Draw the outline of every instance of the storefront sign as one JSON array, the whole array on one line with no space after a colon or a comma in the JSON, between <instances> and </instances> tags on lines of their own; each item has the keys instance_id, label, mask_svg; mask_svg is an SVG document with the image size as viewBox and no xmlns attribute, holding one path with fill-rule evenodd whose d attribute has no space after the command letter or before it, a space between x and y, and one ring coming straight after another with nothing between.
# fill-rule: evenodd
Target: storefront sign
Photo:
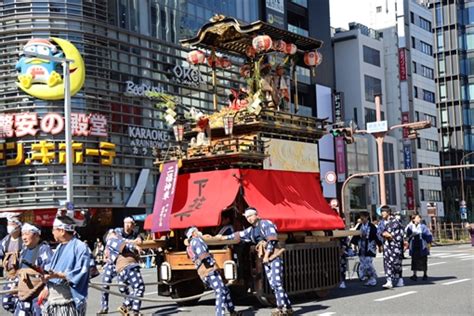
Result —
<instances>
[{"instance_id":1,"label":"storefront sign","mask_svg":"<svg viewBox=\"0 0 474 316\"><path fill-rule=\"evenodd\" d=\"M400 81L404 81L407 80L407 76L406 57L406 52L405 48L399 48L399 55L398 53L399 59L399 73Z\"/></svg>"},{"instance_id":2,"label":"storefront sign","mask_svg":"<svg viewBox=\"0 0 474 316\"><path fill-rule=\"evenodd\" d=\"M204 79L201 74L199 70L195 68L176 65L172 70L174 76L177 81L182 84L196 87L203 83L204 83Z\"/></svg>"},{"instance_id":3,"label":"storefront sign","mask_svg":"<svg viewBox=\"0 0 474 316\"><path fill-rule=\"evenodd\" d=\"M285 27L285 15L284 0L266 0L266 12L267 22L270 24L284 29Z\"/></svg>"},{"instance_id":4,"label":"storefront sign","mask_svg":"<svg viewBox=\"0 0 474 316\"><path fill-rule=\"evenodd\" d=\"M344 93L342 92L336 92L334 95L334 123L342 122L343 120L343 111L344 97Z\"/></svg>"},{"instance_id":5,"label":"storefront sign","mask_svg":"<svg viewBox=\"0 0 474 316\"><path fill-rule=\"evenodd\" d=\"M160 177L156 191L152 217L152 232L160 232L169 231L170 217L173 204L178 174L178 161L171 161L163 165L163 170Z\"/></svg>"},{"instance_id":6,"label":"storefront sign","mask_svg":"<svg viewBox=\"0 0 474 316\"><path fill-rule=\"evenodd\" d=\"M22 56L15 66L19 72L17 85L20 89L34 97L45 100L59 100L64 99L64 92L65 88L62 73L58 73L56 69L62 65L56 61L48 60L48 57L64 58L74 61L69 64L70 76L69 74L71 96L75 95L83 86L85 79L85 66L81 55L77 48L70 42L59 38L52 37L48 39L44 38L34 38L29 40L23 48ZM29 56L25 53L41 55L45 55L45 59L38 56Z\"/></svg>"},{"instance_id":7,"label":"storefront sign","mask_svg":"<svg viewBox=\"0 0 474 316\"><path fill-rule=\"evenodd\" d=\"M410 123L409 122L409 113L407 112L402 112L402 124ZM403 130L403 138L406 139L408 138L409 130L408 128L404 127Z\"/></svg>"},{"instance_id":8,"label":"storefront sign","mask_svg":"<svg viewBox=\"0 0 474 316\"><path fill-rule=\"evenodd\" d=\"M40 142L31 144L19 142L8 142L4 144L0 144L0 162L5 161L5 165L10 167L25 164L25 165L38 164L48 165L53 163L66 164L66 143L57 143L45 140L41 140ZM84 156L89 157L98 157L101 165L111 166L116 155L115 149L116 145L108 142L99 142L99 149L93 148L85 148L83 143L73 142L72 147L74 164L80 164L84 163ZM25 145L31 146L28 152Z\"/></svg>"},{"instance_id":9,"label":"storefront sign","mask_svg":"<svg viewBox=\"0 0 474 316\"><path fill-rule=\"evenodd\" d=\"M137 84L132 81L126 81L125 84L126 84L124 93L126 96L130 96L147 97L147 93L150 92L164 92L164 88L160 86L151 86L147 84L141 83L143 84Z\"/></svg>"},{"instance_id":10,"label":"storefront sign","mask_svg":"<svg viewBox=\"0 0 474 316\"><path fill-rule=\"evenodd\" d=\"M41 118L38 117L38 113L30 112L23 112L21 113L16 113L0 114L0 138L23 137L28 135L32 136L36 136L38 132L55 135L62 133L65 126L64 117L57 113L47 113ZM108 137L107 123L107 119L104 115L97 113L88 114L82 113L72 113L70 118L71 124L71 131L73 136L83 136Z\"/></svg>"},{"instance_id":11,"label":"storefront sign","mask_svg":"<svg viewBox=\"0 0 474 316\"><path fill-rule=\"evenodd\" d=\"M408 144L406 142L403 146L404 158L404 168L407 169L411 169L412 167L412 157L411 148L411 144Z\"/></svg>"},{"instance_id":12,"label":"storefront sign","mask_svg":"<svg viewBox=\"0 0 474 316\"><path fill-rule=\"evenodd\" d=\"M137 155L141 153L143 155L151 154L151 148L164 148L169 141L170 137L168 132L156 129L147 128L135 126L128 126L128 135L130 139L130 145L132 148L133 154Z\"/></svg>"},{"instance_id":13,"label":"storefront sign","mask_svg":"<svg viewBox=\"0 0 474 316\"><path fill-rule=\"evenodd\" d=\"M343 137L335 137L336 155L336 166L337 176L338 182L344 182L346 178L346 165L345 146L345 142Z\"/></svg>"},{"instance_id":14,"label":"storefront sign","mask_svg":"<svg viewBox=\"0 0 474 316\"><path fill-rule=\"evenodd\" d=\"M407 204L407 209L409 210L413 210L415 209L414 196L414 187L413 178L406 178L405 181Z\"/></svg>"}]
</instances>

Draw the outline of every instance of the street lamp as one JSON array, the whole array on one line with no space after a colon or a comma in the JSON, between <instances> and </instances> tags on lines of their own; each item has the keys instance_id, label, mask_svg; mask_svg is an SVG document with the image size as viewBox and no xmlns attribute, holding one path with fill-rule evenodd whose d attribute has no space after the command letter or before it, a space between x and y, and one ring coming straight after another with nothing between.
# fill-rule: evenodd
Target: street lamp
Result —
<instances>
[{"instance_id":1,"label":"street lamp","mask_svg":"<svg viewBox=\"0 0 474 316\"><path fill-rule=\"evenodd\" d=\"M71 103L70 80L70 64L74 62L74 60L65 58L52 56L29 52L25 51L24 54L26 56L44 59L62 64L63 69L64 91L64 109L66 153L66 207L73 208L73 158L72 143L71 120Z\"/></svg>"}]
</instances>

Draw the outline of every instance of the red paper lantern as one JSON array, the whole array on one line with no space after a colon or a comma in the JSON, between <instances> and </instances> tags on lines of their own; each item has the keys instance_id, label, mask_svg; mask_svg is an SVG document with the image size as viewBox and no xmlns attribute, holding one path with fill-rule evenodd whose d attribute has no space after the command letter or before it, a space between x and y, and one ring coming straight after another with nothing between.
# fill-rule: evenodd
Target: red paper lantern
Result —
<instances>
[{"instance_id":1,"label":"red paper lantern","mask_svg":"<svg viewBox=\"0 0 474 316\"><path fill-rule=\"evenodd\" d=\"M307 66L317 66L321 64L322 60L322 55L317 51L312 51L314 52L309 52L305 53L304 57L304 61Z\"/></svg>"},{"instance_id":2,"label":"red paper lantern","mask_svg":"<svg viewBox=\"0 0 474 316\"><path fill-rule=\"evenodd\" d=\"M246 56L248 56L250 58L254 58L256 54L256 53L255 49L251 46L248 46L246 49Z\"/></svg>"},{"instance_id":3,"label":"red paper lantern","mask_svg":"<svg viewBox=\"0 0 474 316\"><path fill-rule=\"evenodd\" d=\"M220 59L220 64L222 68L226 69L231 67L232 65L231 61L228 58L224 57Z\"/></svg>"},{"instance_id":4,"label":"red paper lantern","mask_svg":"<svg viewBox=\"0 0 474 316\"><path fill-rule=\"evenodd\" d=\"M252 42L252 45L256 52L259 53L263 51L268 51L272 46L272 40L270 36L266 35L261 35L255 37Z\"/></svg>"},{"instance_id":5,"label":"red paper lantern","mask_svg":"<svg viewBox=\"0 0 474 316\"><path fill-rule=\"evenodd\" d=\"M273 42L273 49L277 51L284 52L285 52L287 43L282 40L278 40Z\"/></svg>"},{"instance_id":6,"label":"red paper lantern","mask_svg":"<svg viewBox=\"0 0 474 316\"><path fill-rule=\"evenodd\" d=\"M195 50L188 52L187 59L188 62L193 65L205 63L204 62L206 58L206 57L205 53L199 50Z\"/></svg>"},{"instance_id":7,"label":"red paper lantern","mask_svg":"<svg viewBox=\"0 0 474 316\"><path fill-rule=\"evenodd\" d=\"M297 46L295 44L291 43L287 43L285 48L284 51L286 54L290 55L294 55L297 51Z\"/></svg>"}]
</instances>

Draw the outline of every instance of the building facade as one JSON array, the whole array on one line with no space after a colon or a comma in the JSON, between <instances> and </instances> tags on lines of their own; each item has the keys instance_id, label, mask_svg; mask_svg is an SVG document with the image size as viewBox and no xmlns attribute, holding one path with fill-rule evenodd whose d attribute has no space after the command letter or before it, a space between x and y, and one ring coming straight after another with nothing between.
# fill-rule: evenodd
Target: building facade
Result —
<instances>
[{"instance_id":1,"label":"building facade","mask_svg":"<svg viewBox=\"0 0 474 316\"><path fill-rule=\"evenodd\" d=\"M470 1L434 1L428 1L432 12L432 17L435 40L433 51L435 58L435 77L437 88L436 104L439 114L439 124L438 128L440 142L439 147L441 164L445 166L473 163L474 138L472 133L473 121L474 83L474 25L474 3ZM446 204L446 216L451 221L467 220L472 222L474 219L472 210L474 199L473 183L474 177L472 168L462 171L458 169L447 170L442 173L443 189L443 199ZM465 215L461 216L462 208L466 210Z\"/></svg>"},{"instance_id":2,"label":"building facade","mask_svg":"<svg viewBox=\"0 0 474 316\"><path fill-rule=\"evenodd\" d=\"M336 91L343 94L345 100L343 105L344 121L353 121L360 130L365 130L367 124L376 120L375 95L382 95L381 110L382 120L387 120L388 102L386 88L384 49L384 42L381 33L357 23L350 23L350 30L337 29L333 37L335 57ZM347 175L377 171L378 167L377 155L371 154L377 152L377 147L375 143L375 138L370 135L360 135L355 135L355 142L346 145ZM351 214L351 221L354 222L357 211L369 211L375 214L375 209L380 203L378 190L379 186L377 176L365 178L355 178L349 183L346 197ZM391 136L386 136L384 140L384 162L386 170L399 169L397 153L399 144L396 139ZM388 174L385 178L387 203L399 209L401 206L399 178ZM338 147L344 146L344 143L336 143L336 150L339 151Z\"/></svg>"},{"instance_id":3,"label":"building facade","mask_svg":"<svg viewBox=\"0 0 474 316\"><path fill-rule=\"evenodd\" d=\"M179 39L193 37L202 25L217 12L247 22L264 19L297 32L307 31L311 35L320 35L319 24L294 25L298 15L306 15L313 5L327 9L320 15L326 17L326 35L329 39L328 1L310 5L305 1L276 2L244 0L218 1L137 0L59 1L27 2L13 1L0 1L1 41L2 78L0 96L0 117L13 120L13 133L4 134L0 144L0 211L22 211L24 217L39 224L50 221L59 205L66 200L64 152L64 130L43 128L50 120L50 113L55 113L56 123L64 116L64 100L46 101L25 93L18 86L18 72L15 67L26 43L32 38L59 38L68 40L75 46L84 59L86 74L84 86L72 98L72 113L90 127L81 133L78 124L72 138L75 144L73 172L74 209L88 209L93 214L92 225L119 225L123 216L143 214L152 210L158 170L153 164L156 155L153 148L164 149L175 140L163 117L167 115L147 92L158 92L172 96L185 107L195 107L204 111L212 109L211 69L208 65L192 66L186 62L186 51L179 45ZM320 116L316 104L316 85L310 80L309 69L299 67L300 114ZM238 66L217 71L219 106L226 106L230 88L238 88L241 83ZM36 132L25 133L20 131L25 113L32 114L36 121L32 127ZM331 90L332 67L328 66L331 71L319 81ZM331 93L320 102L323 110L332 105ZM99 125L101 133L91 133L92 123Z\"/></svg>"}]
</instances>

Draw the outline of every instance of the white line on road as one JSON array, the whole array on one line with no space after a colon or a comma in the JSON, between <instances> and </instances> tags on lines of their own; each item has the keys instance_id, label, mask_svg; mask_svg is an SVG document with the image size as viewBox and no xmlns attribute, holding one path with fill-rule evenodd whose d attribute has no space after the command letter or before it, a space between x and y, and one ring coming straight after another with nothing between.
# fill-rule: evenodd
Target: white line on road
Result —
<instances>
[{"instance_id":1,"label":"white line on road","mask_svg":"<svg viewBox=\"0 0 474 316\"><path fill-rule=\"evenodd\" d=\"M318 316L328 316L336 314L336 312L324 312L326 313L318 314Z\"/></svg>"},{"instance_id":2,"label":"white line on road","mask_svg":"<svg viewBox=\"0 0 474 316\"><path fill-rule=\"evenodd\" d=\"M156 294L159 292L157 291L153 292L146 293L143 295L149 295Z\"/></svg>"},{"instance_id":3,"label":"white line on road","mask_svg":"<svg viewBox=\"0 0 474 316\"><path fill-rule=\"evenodd\" d=\"M471 258L465 258L461 259L461 261L472 260L474 260L474 257L469 257Z\"/></svg>"},{"instance_id":4,"label":"white line on road","mask_svg":"<svg viewBox=\"0 0 474 316\"><path fill-rule=\"evenodd\" d=\"M428 266L432 266L441 264L445 264L447 262L435 262L437 263L432 263L428 264Z\"/></svg>"},{"instance_id":5,"label":"white line on road","mask_svg":"<svg viewBox=\"0 0 474 316\"><path fill-rule=\"evenodd\" d=\"M430 256L432 257L436 257L444 255L448 255L451 253L434 253L433 255L433 252Z\"/></svg>"},{"instance_id":6,"label":"white line on road","mask_svg":"<svg viewBox=\"0 0 474 316\"><path fill-rule=\"evenodd\" d=\"M464 255L466 256L459 257L459 259L472 258L474 258L474 255Z\"/></svg>"},{"instance_id":7,"label":"white line on road","mask_svg":"<svg viewBox=\"0 0 474 316\"><path fill-rule=\"evenodd\" d=\"M462 253L460 254L454 254L442 256L439 257L441 258L450 258L464 256L469 255L466 253Z\"/></svg>"},{"instance_id":8,"label":"white line on road","mask_svg":"<svg viewBox=\"0 0 474 316\"><path fill-rule=\"evenodd\" d=\"M392 299L396 298L401 297L412 294L417 293L417 291L411 291L407 292L391 296L377 299L373 300L378 302Z\"/></svg>"},{"instance_id":9,"label":"white line on road","mask_svg":"<svg viewBox=\"0 0 474 316\"><path fill-rule=\"evenodd\" d=\"M446 283L442 283L442 285L450 285L463 282L471 280L470 278L466 278L468 279L463 279L455 281L448 282Z\"/></svg>"}]
</instances>

